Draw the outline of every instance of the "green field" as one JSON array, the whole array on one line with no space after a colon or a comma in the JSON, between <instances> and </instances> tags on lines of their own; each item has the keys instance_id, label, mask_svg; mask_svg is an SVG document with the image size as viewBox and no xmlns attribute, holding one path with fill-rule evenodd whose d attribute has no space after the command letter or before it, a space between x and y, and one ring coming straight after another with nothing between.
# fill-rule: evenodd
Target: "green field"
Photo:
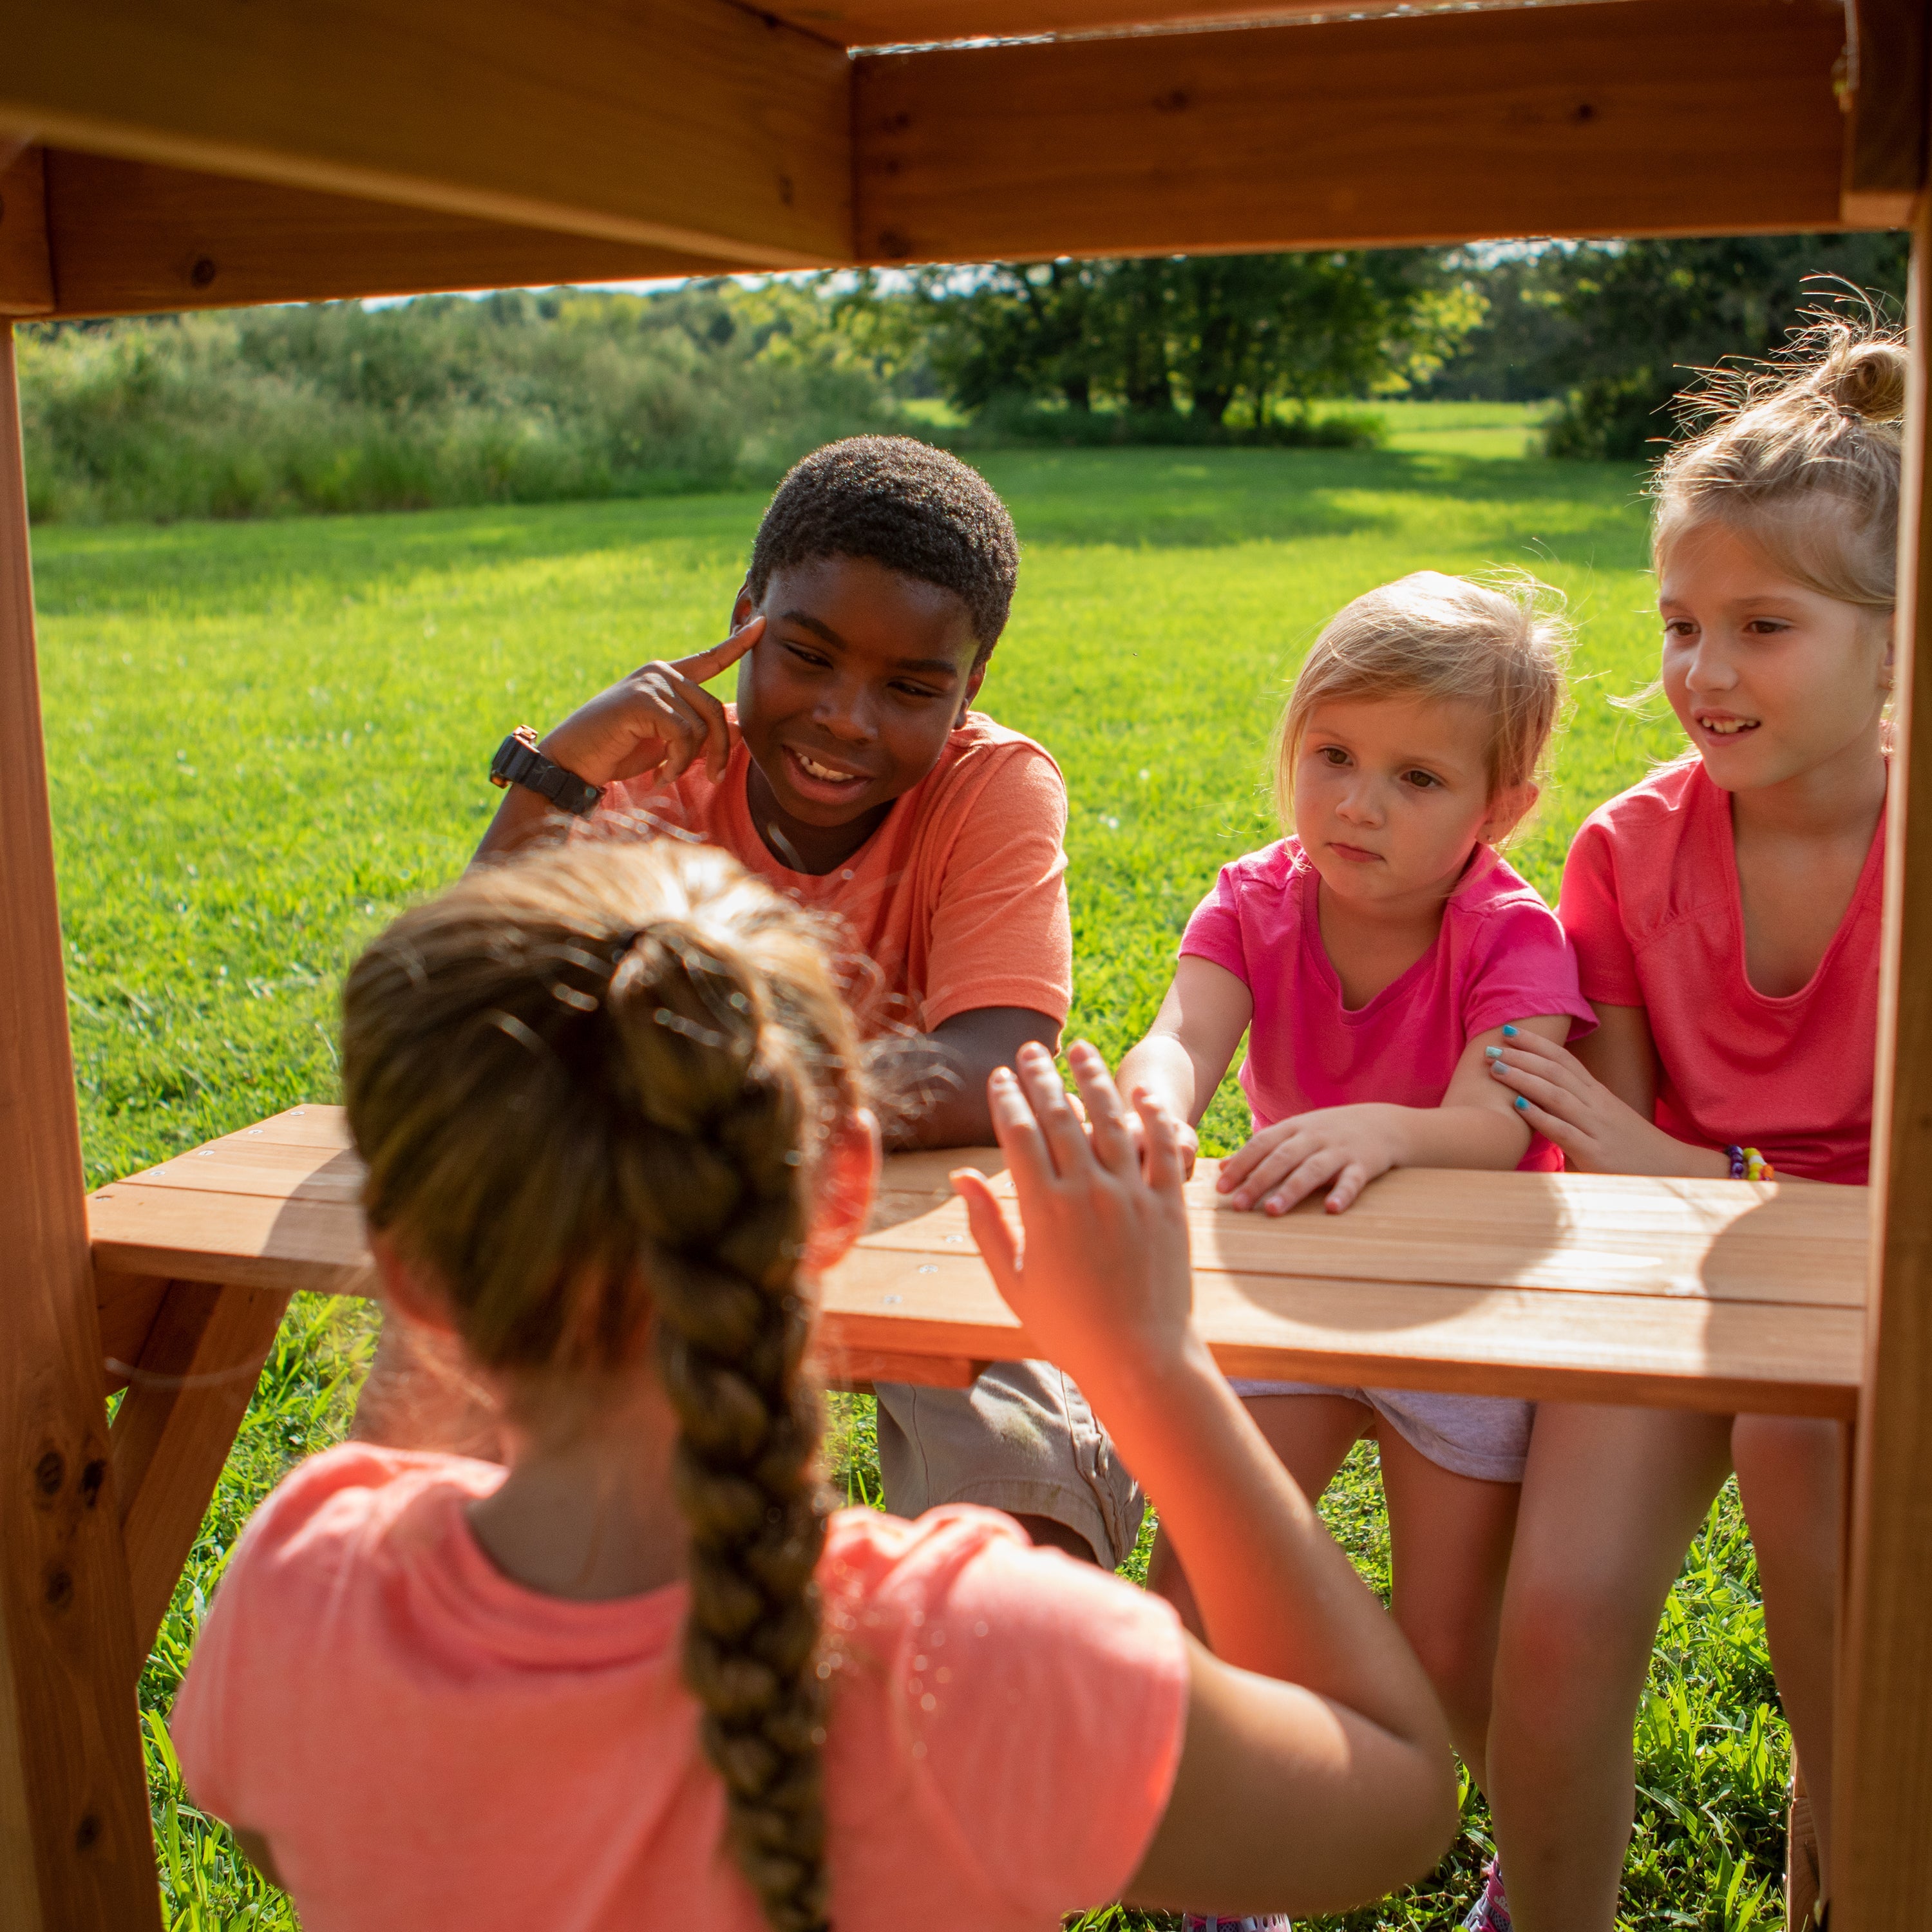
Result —
<instances>
[{"instance_id":1,"label":"green field","mask_svg":"<svg viewBox=\"0 0 1932 1932\"><path fill-rule=\"evenodd\" d=\"M297 1101L333 1097L334 986L359 941L461 866L495 803L482 772L506 729L549 721L640 660L694 650L721 635L761 503L736 496L260 524L47 529L35 541L46 712L86 1157L95 1184ZM1525 457L1526 412L1440 405L1372 452L1136 449L988 454L977 460L1012 506L1027 548L1020 594L981 702L1052 748L1066 774L1078 994L1072 1026L1118 1054L1151 1015L1184 919L1221 862L1272 836L1264 748L1288 677L1324 617L1360 590L1412 568L1529 568L1564 590L1582 628L1575 716L1556 748L1556 781L1516 860L1548 892L1576 822L1670 742L1608 703L1647 681L1655 646L1636 475ZM1727 1504L1698 1548L1673 1603L1640 1738L1643 1796L1626 1901L1630 1925L1744 1928L1781 1923L1774 1881L1784 1753L1748 1551ZM176 1792L159 1724L227 1542L279 1470L339 1430L367 1339L354 1314L297 1305L142 1687L172 1923L185 1926L292 1922ZM1468 1900L1485 1825L1472 1799L1470 1842L1432 1885L1348 1922L1360 1927L1452 1924ZM1331 1499L1331 1521L1378 1579L1387 1553L1366 1451ZM1232 1084L1209 1116L1210 1151L1239 1137ZM862 1466L862 1415L848 1436Z\"/></svg>"}]
</instances>

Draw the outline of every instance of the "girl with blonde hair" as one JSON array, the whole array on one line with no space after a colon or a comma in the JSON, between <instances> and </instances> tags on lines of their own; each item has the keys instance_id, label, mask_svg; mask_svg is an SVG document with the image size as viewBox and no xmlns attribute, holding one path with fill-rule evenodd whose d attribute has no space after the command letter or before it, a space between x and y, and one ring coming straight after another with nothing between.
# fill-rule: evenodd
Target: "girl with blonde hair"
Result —
<instances>
[{"instance_id":1,"label":"girl with blonde hair","mask_svg":"<svg viewBox=\"0 0 1932 1932\"><path fill-rule=\"evenodd\" d=\"M1228 864L1186 928L1174 977L1148 1035L1121 1063L1121 1090L1198 1124L1240 1044L1254 1134L1222 1167L1218 1185L1234 1208L1280 1214L1318 1193L1338 1214L1391 1166L1550 1169L1562 1156L1524 1122L1486 1070L1486 1055L1513 1036L1561 1042L1593 1022L1556 918L1498 850L1537 799L1538 770L1562 704L1568 634L1546 591L1526 579L1489 585L1423 571L1357 598L1324 628L1298 674L1280 731L1277 790L1294 829L1280 841ZM1496 1630L1532 1411L1522 1401L1241 1380L1232 1385L1300 1488L1318 1496L1359 1436L1376 1434L1392 1529L1395 1618L1421 1656L1472 1774L1483 1779ZM1185 1604L1192 1559L1162 1543L1155 1578Z\"/></svg>"},{"instance_id":2,"label":"girl with blonde hair","mask_svg":"<svg viewBox=\"0 0 1932 1932\"><path fill-rule=\"evenodd\" d=\"M1151 1105L1131 1124L1093 1048L1072 1050L1090 1136L1037 1046L988 1085L1024 1222L1022 1251L980 1176L956 1177L995 1280L1040 1348L1077 1375L1162 1502L1192 1570L1215 1654L1192 1642L1160 1600L1028 1541L1008 1517L959 1505L907 1522L864 1509L829 1511L818 1473L821 1406L810 1373L815 1283L866 1223L879 1164L856 1037L809 918L712 849L580 843L480 871L394 923L355 966L346 987L343 1071L375 1263L393 1305L452 1334L465 1372L500 1402L508 1466L352 1442L298 1466L259 1510L232 1556L173 1713L174 1736L190 1789L294 1899L307 1932L714 1928L716 1932L1057 1928L1066 1912L1123 1895L1152 1907L1210 1892L1230 1910L1342 1909L1426 1868L1454 1824L1447 1737L1417 1664L1232 1398L1195 1330L1175 1126Z\"/></svg>"},{"instance_id":3,"label":"girl with blonde hair","mask_svg":"<svg viewBox=\"0 0 1932 1932\"><path fill-rule=\"evenodd\" d=\"M1560 908L1599 1026L1574 1052L1526 1038L1506 1046L1491 1077L1582 1171L1767 1179L1774 1172L1855 1186L1868 1180L1888 766L1883 723L1889 688L1906 353L1873 328L1826 319L1769 368L1720 378L1705 398L1713 419L1666 454L1654 479L1654 553L1663 628L1661 685L1692 751L1600 808L1581 828L1567 861ZM1772 1660L1808 1788L1819 1864L1796 1846L1792 1932L1805 1922L1813 1881L1829 1892L1834 1630L1841 1524L1843 1430L1834 1423L1784 1418L1724 1417L1546 1403L1538 1409L1504 1615L1490 1754L1492 1801L1508 1897L1493 1872L1470 1925L1541 1932L1610 1932L1634 1813L1632 1725L1664 1598L1719 1486L1734 1466L1756 1550Z\"/></svg>"}]
</instances>

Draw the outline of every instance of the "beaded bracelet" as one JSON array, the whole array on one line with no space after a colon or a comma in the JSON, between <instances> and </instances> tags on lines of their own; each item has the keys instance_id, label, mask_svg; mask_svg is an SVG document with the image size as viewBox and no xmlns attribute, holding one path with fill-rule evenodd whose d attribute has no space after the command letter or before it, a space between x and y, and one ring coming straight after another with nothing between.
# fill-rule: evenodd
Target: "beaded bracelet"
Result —
<instances>
[{"instance_id":1,"label":"beaded bracelet","mask_svg":"<svg viewBox=\"0 0 1932 1932\"><path fill-rule=\"evenodd\" d=\"M1732 1145L1723 1149L1730 1162L1730 1178L1756 1181L1774 1179L1776 1170L1756 1148Z\"/></svg>"}]
</instances>

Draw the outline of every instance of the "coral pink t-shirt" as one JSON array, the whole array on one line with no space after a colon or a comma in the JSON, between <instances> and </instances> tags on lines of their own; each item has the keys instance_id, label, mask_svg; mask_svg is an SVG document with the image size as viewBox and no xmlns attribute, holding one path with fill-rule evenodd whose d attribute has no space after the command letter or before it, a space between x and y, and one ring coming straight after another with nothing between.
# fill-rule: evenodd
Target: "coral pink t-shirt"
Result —
<instances>
[{"instance_id":1,"label":"coral pink t-shirt","mask_svg":"<svg viewBox=\"0 0 1932 1932\"><path fill-rule=\"evenodd\" d=\"M1666 767L1598 808L1580 827L1566 860L1559 912L1579 956L1582 991L1598 1004L1645 1008L1660 1066L1654 1123L1675 1138L1701 1147L1756 1146L1780 1172L1825 1181L1864 1185L1868 1179L1885 844L1883 814L1847 911L1810 983L1789 997L1767 998L1748 982L1729 796L1694 759Z\"/></svg>"},{"instance_id":2,"label":"coral pink t-shirt","mask_svg":"<svg viewBox=\"0 0 1932 1932\"><path fill-rule=\"evenodd\" d=\"M1258 1129L1306 1112L1367 1101L1426 1108L1438 1106L1472 1036L1531 1016L1569 1015L1574 1036L1594 1028L1595 1017L1579 991L1576 966L1556 918L1531 886L1491 849L1480 846L1447 903L1437 940L1419 961L1360 1008L1349 1009L1319 930L1319 874L1292 836L1223 866L1214 887L1188 922L1180 952L1209 960L1242 980L1254 999L1248 1050L1240 1076ZM1520 1168L1558 1170L1561 1152L1535 1135Z\"/></svg>"},{"instance_id":3,"label":"coral pink t-shirt","mask_svg":"<svg viewBox=\"0 0 1932 1932\"><path fill-rule=\"evenodd\" d=\"M763 1931L754 1895L722 1849L724 1787L700 1750L697 1706L680 1676L685 1586L598 1603L538 1594L497 1571L470 1531L465 1507L502 1479L496 1466L350 1444L300 1466L259 1509L232 1556L175 1705L170 1728L195 1802L267 1840L307 1932ZM833 1688L825 1764L832 1923L842 1932L1055 1932L1064 1913L1116 1898L1137 1868L1166 1807L1183 1742L1186 1700L1185 1640L1166 1603L1054 1552L1034 1550L1006 1517L957 1505L908 1522L857 1509L835 1516L820 1570Z\"/></svg>"},{"instance_id":4,"label":"coral pink t-shirt","mask_svg":"<svg viewBox=\"0 0 1932 1932\"><path fill-rule=\"evenodd\" d=\"M747 790L750 755L736 728L735 706L726 706L732 748L724 776L714 784L700 759L665 789L649 776L609 787L590 824L626 814L642 826L682 832L723 848L782 892L842 924L849 944L843 963L853 1007L868 1034L903 1027L929 1032L959 1012L990 1006L1026 1008L1064 1022L1072 997L1072 946L1063 848L1067 813L1064 781L1051 756L1036 742L974 712L951 734L934 770L894 802L884 821L847 863L824 875L794 872L772 856L753 820Z\"/></svg>"}]
</instances>

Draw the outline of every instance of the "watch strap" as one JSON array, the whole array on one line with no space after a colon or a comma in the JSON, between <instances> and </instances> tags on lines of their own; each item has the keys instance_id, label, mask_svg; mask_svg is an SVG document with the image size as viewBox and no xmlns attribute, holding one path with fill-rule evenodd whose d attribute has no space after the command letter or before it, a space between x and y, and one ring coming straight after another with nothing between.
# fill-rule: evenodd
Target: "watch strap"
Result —
<instances>
[{"instance_id":1,"label":"watch strap","mask_svg":"<svg viewBox=\"0 0 1932 1932\"><path fill-rule=\"evenodd\" d=\"M498 748L489 772L491 782L502 788L514 784L536 792L568 814L580 816L590 811L602 797L602 790L548 758L536 746L534 732L526 726L511 733Z\"/></svg>"}]
</instances>

